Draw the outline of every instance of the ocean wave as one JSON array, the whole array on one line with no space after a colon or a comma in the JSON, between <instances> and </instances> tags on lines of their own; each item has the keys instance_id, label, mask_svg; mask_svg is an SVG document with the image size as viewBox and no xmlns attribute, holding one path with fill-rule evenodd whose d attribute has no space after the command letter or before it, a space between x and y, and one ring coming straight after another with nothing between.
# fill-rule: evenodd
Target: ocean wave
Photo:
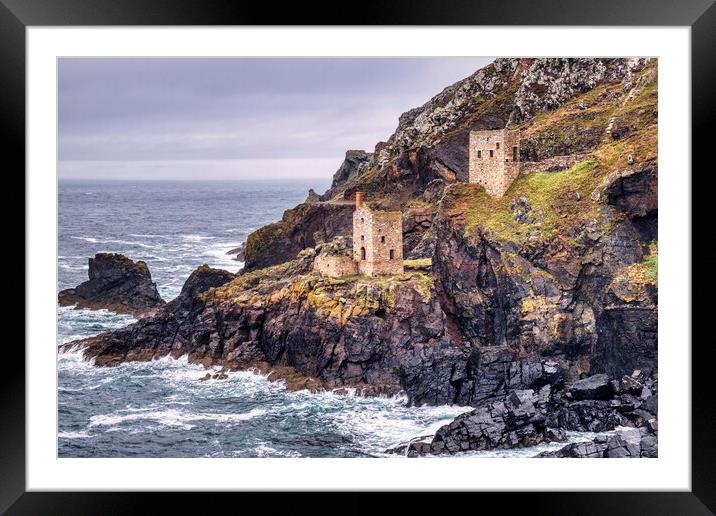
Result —
<instances>
[{"instance_id":1,"label":"ocean wave","mask_svg":"<svg viewBox=\"0 0 716 516\"><path fill-rule=\"evenodd\" d=\"M60 263L59 262L58 266L63 269L68 270L85 270L89 269L87 264L79 265L72 265Z\"/></svg>"},{"instance_id":2,"label":"ocean wave","mask_svg":"<svg viewBox=\"0 0 716 516\"><path fill-rule=\"evenodd\" d=\"M256 445L254 449L255 452L258 457L285 457L292 458L301 457L301 454L299 452L292 450L279 450L269 445L268 443L263 442Z\"/></svg>"},{"instance_id":3,"label":"ocean wave","mask_svg":"<svg viewBox=\"0 0 716 516\"><path fill-rule=\"evenodd\" d=\"M141 242L124 240L120 239L101 239L94 237L82 237L72 236L69 238L85 241L90 243L99 244L114 244L123 245L136 246L149 249L153 249L157 246L146 244Z\"/></svg>"},{"instance_id":4,"label":"ocean wave","mask_svg":"<svg viewBox=\"0 0 716 516\"><path fill-rule=\"evenodd\" d=\"M183 235L179 235L181 239L191 242L200 242L206 240L211 240L216 238L215 236L211 236L195 234L181 234Z\"/></svg>"},{"instance_id":5,"label":"ocean wave","mask_svg":"<svg viewBox=\"0 0 716 516\"><path fill-rule=\"evenodd\" d=\"M142 409L134 412L122 414L115 413L91 416L88 427L92 428L100 426L115 427L123 423L141 421L150 421L166 427L176 427L187 430L195 427L191 422L204 421L213 421L217 423L228 424L244 422L265 415L267 411L260 409L253 409L245 413L201 413L185 412L174 409L167 409L158 411L151 409Z\"/></svg>"},{"instance_id":6,"label":"ocean wave","mask_svg":"<svg viewBox=\"0 0 716 516\"><path fill-rule=\"evenodd\" d=\"M58 432L58 438L65 439L75 439L88 438L93 437L85 430L81 431L72 432L74 431Z\"/></svg>"},{"instance_id":7,"label":"ocean wave","mask_svg":"<svg viewBox=\"0 0 716 516\"><path fill-rule=\"evenodd\" d=\"M154 234L143 234L129 233L128 236L140 238L170 238L170 236L168 235Z\"/></svg>"}]
</instances>

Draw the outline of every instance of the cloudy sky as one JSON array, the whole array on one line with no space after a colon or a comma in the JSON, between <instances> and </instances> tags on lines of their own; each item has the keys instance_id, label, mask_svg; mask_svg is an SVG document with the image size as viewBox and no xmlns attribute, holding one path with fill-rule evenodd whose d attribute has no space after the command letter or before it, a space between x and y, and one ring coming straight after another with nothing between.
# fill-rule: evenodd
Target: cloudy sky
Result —
<instances>
[{"instance_id":1,"label":"cloudy sky","mask_svg":"<svg viewBox=\"0 0 716 516\"><path fill-rule=\"evenodd\" d=\"M296 178L329 179L341 162L347 148L372 151L376 142L387 139L396 127L400 113L420 105L447 86L491 62L491 58L400 58L206 59L106 59L62 58L59 63L59 169L61 178L124 179L283 179Z\"/></svg>"}]
</instances>

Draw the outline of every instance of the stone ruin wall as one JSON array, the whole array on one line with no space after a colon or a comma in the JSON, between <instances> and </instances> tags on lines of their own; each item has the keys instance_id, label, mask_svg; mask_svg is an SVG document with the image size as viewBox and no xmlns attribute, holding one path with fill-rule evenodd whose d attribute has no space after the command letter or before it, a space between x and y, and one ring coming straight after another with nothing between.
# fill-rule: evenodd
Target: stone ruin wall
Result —
<instances>
[{"instance_id":1,"label":"stone ruin wall","mask_svg":"<svg viewBox=\"0 0 716 516\"><path fill-rule=\"evenodd\" d=\"M402 217L401 212L373 212L364 206L357 209L354 214L353 253L360 273L370 276L378 274L400 274L404 273L403 262ZM390 258L390 250L393 250L393 259ZM362 248L365 248L365 260L363 253Z\"/></svg>"},{"instance_id":2,"label":"stone ruin wall","mask_svg":"<svg viewBox=\"0 0 716 516\"><path fill-rule=\"evenodd\" d=\"M364 247L366 251L366 257L372 254L372 226L373 216L371 211L364 206L355 209L353 216L353 259L357 262L361 261L362 257L361 248Z\"/></svg>"},{"instance_id":3,"label":"stone ruin wall","mask_svg":"<svg viewBox=\"0 0 716 516\"><path fill-rule=\"evenodd\" d=\"M469 172L468 183L480 183L491 196L501 197L520 173L520 162L519 158L520 146L520 134L518 130L504 129L500 130L471 131L469 137Z\"/></svg>"},{"instance_id":4,"label":"stone ruin wall","mask_svg":"<svg viewBox=\"0 0 716 516\"><path fill-rule=\"evenodd\" d=\"M335 256L319 255L314 259L313 266L313 271L317 272L323 276L339 277L358 274L358 269L357 264L351 256Z\"/></svg>"}]
</instances>

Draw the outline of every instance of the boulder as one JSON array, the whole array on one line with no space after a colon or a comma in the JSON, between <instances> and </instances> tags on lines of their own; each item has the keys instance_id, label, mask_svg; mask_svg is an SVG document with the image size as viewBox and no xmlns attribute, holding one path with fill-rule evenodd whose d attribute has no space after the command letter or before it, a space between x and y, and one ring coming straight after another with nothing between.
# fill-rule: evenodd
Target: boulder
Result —
<instances>
[{"instance_id":1,"label":"boulder","mask_svg":"<svg viewBox=\"0 0 716 516\"><path fill-rule=\"evenodd\" d=\"M607 374L598 374L577 381L570 386L569 390L574 400L585 400L608 399L612 397L614 393L613 387Z\"/></svg>"},{"instance_id":2,"label":"boulder","mask_svg":"<svg viewBox=\"0 0 716 516\"><path fill-rule=\"evenodd\" d=\"M142 317L154 312L164 304L151 277L147 264L143 261L134 261L124 255L113 253L99 253L89 260L89 280L82 283L75 288L59 291L58 299L60 306L72 306L96 310L101 309L106 309L114 312L130 314L136 317Z\"/></svg>"}]
</instances>

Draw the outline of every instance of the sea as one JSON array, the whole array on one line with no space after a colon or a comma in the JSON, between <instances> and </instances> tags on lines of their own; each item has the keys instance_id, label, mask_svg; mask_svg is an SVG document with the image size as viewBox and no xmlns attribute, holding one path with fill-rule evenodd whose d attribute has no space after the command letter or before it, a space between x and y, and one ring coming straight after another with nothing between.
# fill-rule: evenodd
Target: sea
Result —
<instances>
[{"instance_id":1,"label":"sea","mask_svg":"<svg viewBox=\"0 0 716 516\"><path fill-rule=\"evenodd\" d=\"M470 408L457 406L408 407L406 396L368 397L328 392L288 391L281 382L269 382L264 375L250 371L232 372L226 380L201 381L207 370L180 357L129 363L110 368L96 367L77 351L60 353L58 345L119 328L134 322L132 316L58 306L57 336L58 457L397 457L384 452L387 448L412 438L430 434ZM101 251L116 252L147 263L161 296L168 301L176 296L190 273L201 264L236 272L244 265L226 253L246 241L249 233L266 224L280 220L284 211L305 200L309 187L322 192L329 184L318 181L59 181L58 292L87 280L88 258ZM529 457L546 450L559 448L563 444L548 444L530 448L471 453L467 455L490 457ZM570 433L570 442L590 440L595 434Z\"/></svg>"}]
</instances>

